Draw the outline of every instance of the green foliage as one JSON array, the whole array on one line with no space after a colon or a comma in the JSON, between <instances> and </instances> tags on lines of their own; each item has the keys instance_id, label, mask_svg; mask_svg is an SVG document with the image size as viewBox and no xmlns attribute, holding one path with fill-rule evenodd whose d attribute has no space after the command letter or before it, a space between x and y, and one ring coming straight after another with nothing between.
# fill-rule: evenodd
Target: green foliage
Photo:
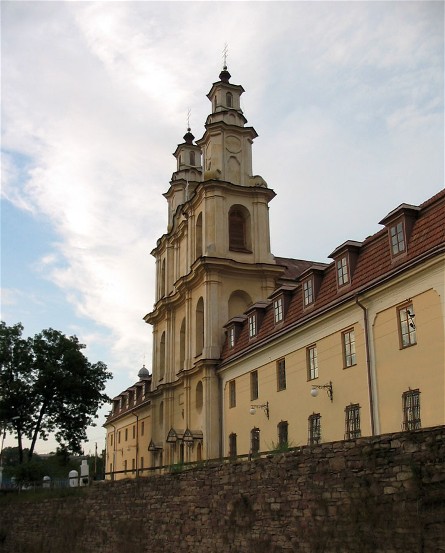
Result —
<instances>
[{"instance_id":1,"label":"green foliage","mask_svg":"<svg viewBox=\"0 0 445 553\"><path fill-rule=\"evenodd\" d=\"M38 439L45 439L53 432L62 450L74 453L81 453L81 444L86 438L86 427L93 425L99 408L110 399L103 393L107 381L111 376L103 362L91 364L82 352L85 347L75 336L68 337L58 331L51 329L44 330L30 339L22 339L23 328L20 323L10 327L1 321L0 330L0 426L16 435L18 443L20 463L23 461L22 436L32 441L27 458L31 459Z\"/></svg>"}]
</instances>

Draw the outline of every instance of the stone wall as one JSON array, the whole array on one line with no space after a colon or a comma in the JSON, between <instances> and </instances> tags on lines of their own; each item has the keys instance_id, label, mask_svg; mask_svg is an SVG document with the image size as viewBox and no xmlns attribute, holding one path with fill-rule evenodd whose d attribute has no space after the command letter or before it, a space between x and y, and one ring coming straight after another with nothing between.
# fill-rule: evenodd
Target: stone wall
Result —
<instances>
[{"instance_id":1,"label":"stone wall","mask_svg":"<svg viewBox=\"0 0 445 553\"><path fill-rule=\"evenodd\" d=\"M199 553L237 552L274 553L283 551L311 553L434 553L445 552L445 426L430 429L320 445L256 460L214 465L168 475L106 483L76 490L75 496L44 498L26 492L12 499L3 498L0 503L0 551L7 553L164 553L190 552Z\"/></svg>"}]
</instances>

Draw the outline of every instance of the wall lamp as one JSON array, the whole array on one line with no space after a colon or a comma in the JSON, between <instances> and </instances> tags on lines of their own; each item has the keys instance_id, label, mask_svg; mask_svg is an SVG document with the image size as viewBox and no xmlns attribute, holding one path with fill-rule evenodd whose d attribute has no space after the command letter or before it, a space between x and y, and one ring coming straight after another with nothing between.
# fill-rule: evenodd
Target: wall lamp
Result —
<instances>
[{"instance_id":1,"label":"wall lamp","mask_svg":"<svg viewBox=\"0 0 445 553\"><path fill-rule=\"evenodd\" d=\"M267 418L269 419L269 405L268 400L265 404L257 405L251 405L251 406L249 411L251 415L254 415L256 413L256 409L258 408L263 409L265 413Z\"/></svg>"},{"instance_id":2,"label":"wall lamp","mask_svg":"<svg viewBox=\"0 0 445 553\"><path fill-rule=\"evenodd\" d=\"M332 383L330 380L329 384L323 385L312 385L311 394L314 398L318 396L318 390L321 389L325 389L332 403L333 399L333 388Z\"/></svg>"}]
</instances>

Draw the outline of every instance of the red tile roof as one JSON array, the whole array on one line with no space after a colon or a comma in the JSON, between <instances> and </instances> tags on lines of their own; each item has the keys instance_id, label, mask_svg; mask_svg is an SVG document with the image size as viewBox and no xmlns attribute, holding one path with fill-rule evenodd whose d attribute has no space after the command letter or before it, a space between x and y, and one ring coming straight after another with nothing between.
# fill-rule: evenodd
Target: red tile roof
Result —
<instances>
[{"instance_id":1,"label":"red tile roof","mask_svg":"<svg viewBox=\"0 0 445 553\"><path fill-rule=\"evenodd\" d=\"M350 284L338 289L336 279L335 263L328 264L324 270L320 288L313 305L309 308L304 309L301 286L297 286L292 294L292 298L282 323L275 325L274 320L273 305L266 309L256 337L249 340L248 326L245 322L234 347L229 349L227 342L223 345L221 358L223 363L255 347L292 327L303 323L306 319L333 307L363 291L407 269L427 256L445 251L445 189L440 192L419 206L419 212L408 241L406 253L395 258L391 256L389 235L386 227L366 239L361 245ZM277 263L288 266L286 277L293 275L296 280L313 263L305 261L276 258Z\"/></svg>"}]
</instances>

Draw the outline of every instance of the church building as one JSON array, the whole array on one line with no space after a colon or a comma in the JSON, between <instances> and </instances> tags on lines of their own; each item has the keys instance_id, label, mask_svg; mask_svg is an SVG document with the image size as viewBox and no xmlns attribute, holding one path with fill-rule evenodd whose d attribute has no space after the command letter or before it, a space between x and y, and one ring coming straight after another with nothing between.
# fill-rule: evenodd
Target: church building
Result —
<instances>
[{"instance_id":1,"label":"church building","mask_svg":"<svg viewBox=\"0 0 445 553\"><path fill-rule=\"evenodd\" d=\"M275 256L270 252L269 203L276 194L252 169L252 144L257 135L244 116L241 106L242 86L230 83L231 76L225 66L207 96L211 105L203 136L197 141L189 129L175 151L176 170L164 195L168 204L167 230L151 252L156 260L155 306L143 319L153 328L152 373L144 367L139 371L139 380L113 399L111 411L105 423L107 479L146 475L180 464L300 446L435 425L445 424L445 304L445 195L444 190L420 206L402 204L382 219L383 229L363 242L347 241L332 252L330 264Z\"/></svg>"}]
</instances>

